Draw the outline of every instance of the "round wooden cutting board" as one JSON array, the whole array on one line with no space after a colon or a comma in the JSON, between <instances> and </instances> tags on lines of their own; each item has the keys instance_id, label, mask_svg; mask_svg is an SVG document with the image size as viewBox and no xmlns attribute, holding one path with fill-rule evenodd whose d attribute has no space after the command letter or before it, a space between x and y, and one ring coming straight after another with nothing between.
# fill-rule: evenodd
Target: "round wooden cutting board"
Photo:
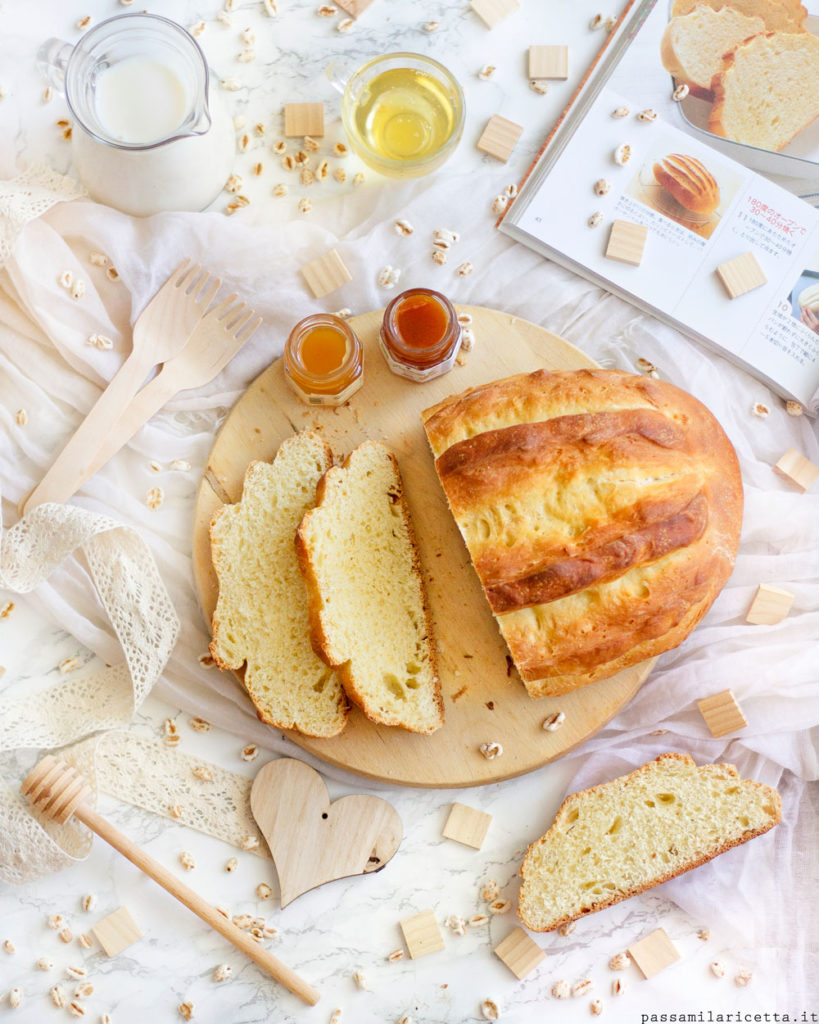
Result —
<instances>
[{"instance_id":1,"label":"round wooden cutting board","mask_svg":"<svg viewBox=\"0 0 819 1024\"><path fill-rule=\"evenodd\" d=\"M374 310L349 321L365 346L365 381L350 403L337 409L305 406L287 386L279 359L258 377L232 409L215 440L197 495L194 528L194 575L204 617L210 623L219 591L212 567L208 526L217 507L240 500L245 469L252 460L271 460L285 437L310 426L320 428L339 459L367 438L383 440L397 456L427 578L428 597L440 652L440 673L446 711L446 724L430 737L372 724L355 708L343 733L331 739L313 739L289 732L294 742L323 760L368 777L396 784L430 787L463 787L499 781L536 769L581 743L609 721L635 693L653 666L652 660L558 698L530 699L507 656L507 650L441 489L422 425L420 412L451 394L507 376L537 369L578 369L597 365L579 350L537 325L490 309L462 305L457 311L471 314L476 342L464 365L424 385L396 377L387 368L376 343L383 312ZM488 741L502 744L504 754L492 760L484 759L478 748ZM561 710L566 720L557 731L544 731L543 720Z\"/></svg>"}]
</instances>

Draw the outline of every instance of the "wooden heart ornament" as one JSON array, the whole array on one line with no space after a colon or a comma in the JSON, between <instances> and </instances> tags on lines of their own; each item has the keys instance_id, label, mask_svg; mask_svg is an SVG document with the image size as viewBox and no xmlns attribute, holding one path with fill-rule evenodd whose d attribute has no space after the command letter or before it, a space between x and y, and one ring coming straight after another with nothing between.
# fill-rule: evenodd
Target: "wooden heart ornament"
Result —
<instances>
[{"instance_id":1,"label":"wooden heart ornament","mask_svg":"<svg viewBox=\"0 0 819 1024\"><path fill-rule=\"evenodd\" d=\"M250 801L251 811L268 844L279 877L282 908L303 893L332 880L379 870L390 860L400 846L402 835L402 823L395 809L383 799L363 794L348 795L331 803L326 785L318 772L298 759L280 758L262 766L251 787Z\"/></svg>"}]
</instances>

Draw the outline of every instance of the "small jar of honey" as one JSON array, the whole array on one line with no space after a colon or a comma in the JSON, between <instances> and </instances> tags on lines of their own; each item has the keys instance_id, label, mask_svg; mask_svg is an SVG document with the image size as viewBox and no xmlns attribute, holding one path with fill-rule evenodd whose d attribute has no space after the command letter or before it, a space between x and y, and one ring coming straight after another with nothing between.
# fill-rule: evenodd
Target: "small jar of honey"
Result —
<instances>
[{"instance_id":1,"label":"small jar of honey","mask_svg":"<svg viewBox=\"0 0 819 1024\"><path fill-rule=\"evenodd\" d=\"M414 288L402 292L391 301L385 310L379 340L380 348L389 367L396 374L418 382L428 381L449 371L453 366L461 344L461 329L454 307L444 295L426 288Z\"/></svg>"},{"instance_id":2,"label":"small jar of honey","mask_svg":"<svg viewBox=\"0 0 819 1024\"><path fill-rule=\"evenodd\" d=\"M285 345L283 359L285 376L289 384L303 402L313 405L336 406L347 401L363 383L363 352L360 340L350 326L341 318L332 314L314 314L299 321L292 330Z\"/></svg>"}]
</instances>

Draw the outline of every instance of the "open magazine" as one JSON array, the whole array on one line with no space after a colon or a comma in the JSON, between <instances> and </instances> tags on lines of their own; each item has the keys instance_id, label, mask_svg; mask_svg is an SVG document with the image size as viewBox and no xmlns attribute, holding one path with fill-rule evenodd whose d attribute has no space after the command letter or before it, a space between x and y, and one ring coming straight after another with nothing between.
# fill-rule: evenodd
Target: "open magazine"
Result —
<instances>
[{"instance_id":1,"label":"open magazine","mask_svg":"<svg viewBox=\"0 0 819 1024\"><path fill-rule=\"evenodd\" d=\"M671 97L681 82L666 70L670 19L683 0L632 0L536 159L516 199L501 222L501 230L712 347L767 382L780 395L798 401L813 413L819 411L819 212L810 202L819 200L819 120L805 126L780 152L756 138L753 144L715 135L714 94L691 88L681 103ZM611 229L616 220L647 228L643 253L637 266L605 257ZM749 252L761 274L740 283L756 285L732 298L716 269ZM819 22L809 16L798 31L810 32ZM696 17L682 25L696 29Z\"/></svg>"}]
</instances>

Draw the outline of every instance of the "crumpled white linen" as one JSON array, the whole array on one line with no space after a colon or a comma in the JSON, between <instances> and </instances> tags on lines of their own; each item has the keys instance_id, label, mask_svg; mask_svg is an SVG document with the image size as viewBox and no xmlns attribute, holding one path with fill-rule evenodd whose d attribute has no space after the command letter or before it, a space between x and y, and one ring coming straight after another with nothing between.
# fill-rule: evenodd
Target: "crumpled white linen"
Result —
<instances>
[{"instance_id":1,"label":"crumpled white linen","mask_svg":"<svg viewBox=\"0 0 819 1024\"><path fill-rule=\"evenodd\" d=\"M772 472L772 464L791 446L819 464L819 441L813 420L791 416L764 384L675 331L495 231L483 216L454 216L474 183L467 174L371 186L334 201L332 229L307 220L273 228L215 214L163 214L141 221L83 200L60 205L25 229L0 280L0 417L6 434L0 454L5 519L11 521L16 503L41 477L127 351L130 322L184 255L203 262L264 317L264 325L214 382L176 398L82 489L74 503L139 528L157 558L182 623L181 636L156 692L171 703L271 749L294 751L258 721L235 678L198 664L210 638L198 608L190 566L192 500L213 436L224 414L255 376L280 354L290 326L305 314L347 306L357 313L383 306L393 293L377 287L377 272L385 263L402 269L401 288L424 284L442 289L456 302L486 305L536 322L572 342L604 365L637 371L639 358L653 362L662 376L693 393L713 411L738 450L745 488L745 518L736 570L706 618L678 649L664 655L639 693L617 718L574 754L580 769L572 788L612 777L666 749L692 753L698 761L731 760L745 775L782 785L789 821L771 834L697 872L697 885L712 893L713 920L747 937L755 920L759 948L787 948L806 964L818 945L806 919L784 937L779 929L778 900L794 915L803 914L804 872L816 870L804 853L815 843L816 738L819 721L819 490L801 493ZM112 640L69 572L35 592L36 604L96 653L108 658ZM750 723L740 736L714 740L706 732L694 700L731 687ZM353 280L319 302L311 298L297 269L334 246L353 275ZM796 595L790 615L776 626L748 626L743 617L760 582L785 587ZM430 232L444 226L462 235L445 268L429 261ZM56 283L66 268L86 280L86 297L78 302ZM107 253L120 273L116 283L87 262L91 249ZM693 906L698 898L685 877L668 890L681 905ZM85 342L96 331L115 340L112 352L97 351ZM147 509L146 491L160 485L166 494L160 509ZM487 173L482 185L491 196L505 183L501 171ZM417 228L410 238L398 237L391 225L400 216ZM468 258L475 272L460 278L453 268ZM504 338L477 335L476 345L504 345ZM167 468L174 459L190 462L189 473ZM765 419L751 413L758 401L771 410ZM14 422L19 408L29 413L24 428Z\"/></svg>"}]
</instances>

